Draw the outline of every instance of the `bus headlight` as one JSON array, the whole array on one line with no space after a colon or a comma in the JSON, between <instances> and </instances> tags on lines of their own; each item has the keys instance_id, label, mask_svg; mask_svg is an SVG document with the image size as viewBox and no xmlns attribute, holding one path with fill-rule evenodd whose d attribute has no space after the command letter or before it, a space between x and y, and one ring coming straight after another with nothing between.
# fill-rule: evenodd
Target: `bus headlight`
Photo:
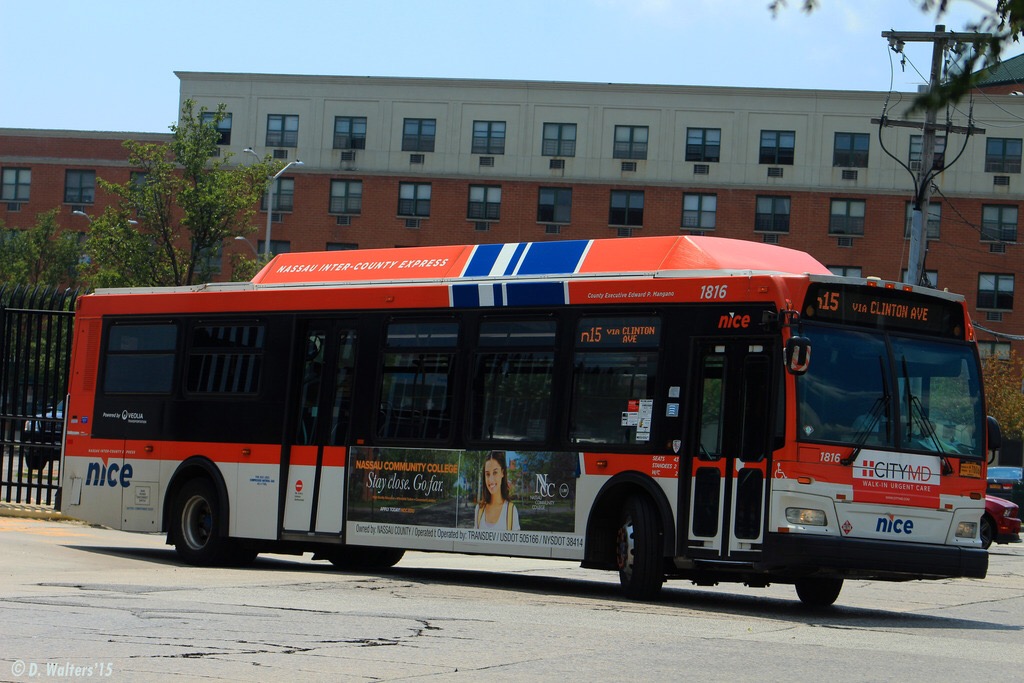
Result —
<instances>
[{"instance_id":1,"label":"bus headlight","mask_svg":"<svg viewBox=\"0 0 1024 683\"><path fill-rule=\"evenodd\" d=\"M970 538L972 539L977 537L978 529L978 522L961 521L958 524L955 534L956 538Z\"/></svg>"},{"instance_id":2,"label":"bus headlight","mask_svg":"<svg viewBox=\"0 0 1024 683\"><path fill-rule=\"evenodd\" d=\"M824 510L790 507L785 512L787 521L792 524L811 526L825 526L827 522Z\"/></svg>"}]
</instances>

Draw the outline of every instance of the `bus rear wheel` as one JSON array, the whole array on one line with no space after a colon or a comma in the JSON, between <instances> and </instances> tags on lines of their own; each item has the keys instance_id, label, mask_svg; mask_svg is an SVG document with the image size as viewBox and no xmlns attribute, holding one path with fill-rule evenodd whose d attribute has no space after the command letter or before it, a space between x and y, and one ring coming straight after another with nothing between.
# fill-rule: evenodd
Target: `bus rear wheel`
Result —
<instances>
[{"instance_id":1,"label":"bus rear wheel","mask_svg":"<svg viewBox=\"0 0 1024 683\"><path fill-rule=\"evenodd\" d=\"M651 501L644 496L630 496L625 502L621 510L619 526L616 533L616 560L619 572L620 583L625 594L630 598L643 600L655 597L661 589L664 579L660 561L661 557L656 511Z\"/></svg>"},{"instance_id":2,"label":"bus rear wheel","mask_svg":"<svg viewBox=\"0 0 1024 683\"><path fill-rule=\"evenodd\" d=\"M178 493L175 501L173 522L175 525L173 538L176 550L181 558L189 564L204 566L226 564L232 559L232 549L228 540L221 535L218 530L221 522L221 503L212 482L207 479L193 479L185 484Z\"/></svg>"},{"instance_id":3,"label":"bus rear wheel","mask_svg":"<svg viewBox=\"0 0 1024 683\"><path fill-rule=\"evenodd\" d=\"M347 571L374 570L382 570L391 568L403 558L405 550L398 548L384 548L349 546L332 552L326 556L333 566L339 569Z\"/></svg>"},{"instance_id":4,"label":"bus rear wheel","mask_svg":"<svg viewBox=\"0 0 1024 683\"><path fill-rule=\"evenodd\" d=\"M811 607L827 607L833 605L840 593L843 585L843 579L814 577L799 579L795 582L795 588L798 596L802 603Z\"/></svg>"}]
</instances>

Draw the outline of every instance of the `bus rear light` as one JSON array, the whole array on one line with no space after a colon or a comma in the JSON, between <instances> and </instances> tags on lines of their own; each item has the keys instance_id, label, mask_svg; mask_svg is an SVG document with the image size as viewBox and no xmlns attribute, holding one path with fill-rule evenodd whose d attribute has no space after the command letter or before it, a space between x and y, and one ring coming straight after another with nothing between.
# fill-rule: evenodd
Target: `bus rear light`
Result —
<instances>
[{"instance_id":1,"label":"bus rear light","mask_svg":"<svg viewBox=\"0 0 1024 683\"><path fill-rule=\"evenodd\" d=\"M978 527L978 522L961 521L958 524L955 535L958 538L970 538L972 539L977 537Z\"/></svg>"},{"instance_id":2,"label":"bus rear light","mask_svg":"<svg viewBox=\"0 0 1024 683\"><path fill-rule=\"evenodd\" d=\"M847 499L846 494L838 493L836 495L836 500L845 500Z\"/></svg>"},{"instance_id":3,"label":"bus rear light","mask_svg":"<svg viewBox=\"0 0 1024 683\"><path fill-rule=\"evenodd\" d=\"M972 500L981 500L983 496L983 494L975 491L976 492L971 492L969 495Z\"/></svg>"},{"instance_id":4,"label":"bus rear light","mask_svg":"<svg viewBox=\"0 0 1024 683\"><path fill-rule=\"evenodd\" d=\"M827 522L826 516L823 510L790 507L786 509L786 520L792 524L810 526L825 526Z\"/></svg>"}]
</instances>

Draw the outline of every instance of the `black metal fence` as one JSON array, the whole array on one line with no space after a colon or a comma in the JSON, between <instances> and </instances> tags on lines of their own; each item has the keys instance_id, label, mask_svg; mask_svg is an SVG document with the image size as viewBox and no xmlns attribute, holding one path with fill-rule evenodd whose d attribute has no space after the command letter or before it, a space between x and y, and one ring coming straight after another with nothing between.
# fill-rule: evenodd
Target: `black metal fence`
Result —
<instances>
[{"instance_id":1,"label":"black metal fence","mask_svg":"<svg viewBox=\"0 0 1024 683\"><path fill-rule=\"evenodd\" d=\"M54 505L59 482L59 458L64 425L64 402L67 389L75 302L79 294L78 290L4 285L0 290L0 430L0 500L9 503Z\"/></svg>"}]
</instances>

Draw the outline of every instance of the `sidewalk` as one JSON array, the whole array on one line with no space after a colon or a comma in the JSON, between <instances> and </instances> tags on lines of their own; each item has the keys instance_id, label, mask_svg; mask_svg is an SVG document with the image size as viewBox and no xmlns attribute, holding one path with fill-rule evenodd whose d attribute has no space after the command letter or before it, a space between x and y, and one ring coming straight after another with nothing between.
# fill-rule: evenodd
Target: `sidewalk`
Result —
<instances>
[{"instance_id":1,"label":"sidewalk","mask_svg":"<svg viewBox=\"0 0 1024 683\"><path fill-rule=\"evenodd\" d=\"M15 517L50 520L60 520L71 519L66 517L49 505L40 505L17 503L0 502L0 517Z\"/></svg>"}]
</instances>

